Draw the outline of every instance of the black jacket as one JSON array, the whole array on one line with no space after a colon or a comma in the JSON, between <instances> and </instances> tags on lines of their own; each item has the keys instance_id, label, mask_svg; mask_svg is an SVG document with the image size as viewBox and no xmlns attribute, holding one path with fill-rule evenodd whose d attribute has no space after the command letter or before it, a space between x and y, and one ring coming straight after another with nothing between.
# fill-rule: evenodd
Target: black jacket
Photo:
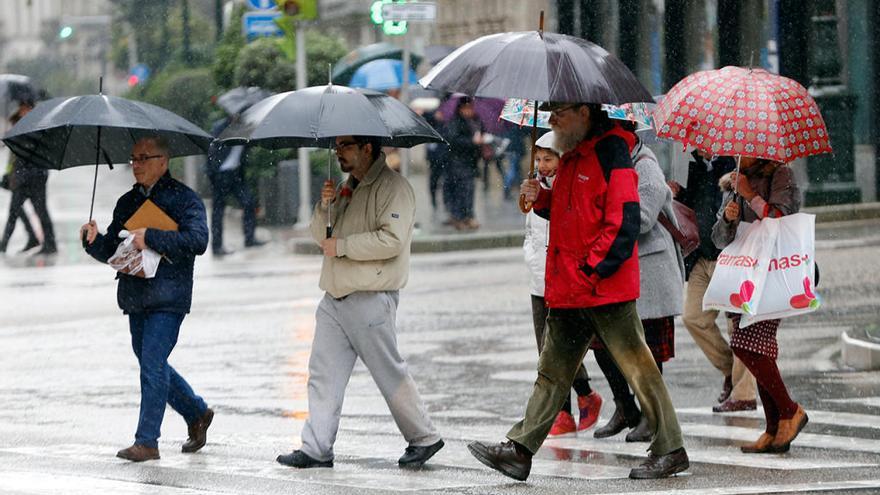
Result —
<instances>
[{"instance_id":1,"label":"black jacket","mask_svg":"<svg viewBox=\"0 0 880 495\"><path fill-rule=\"evenodd\" d=\"M147 229L145 239L148 247L163 255L154 278L148 279L117 273L118 283L117 298L119 306L125 314L161 311L186 314L190 311L192 296L194 259L206 251L208 243L208 230L204 204L197 194L185 185L166 174L154 186L148 197L178 224L178 231L166 231ZM105 235L99 235L93 244L86 251L97 260L105 263L114 253L121 240L117 234L124 229L124 224L148 198L143 193L140 186L135 185L132 190L124 194L118 201L113 214L113 219Z\"/></svg>"},{"instance_id":2,"label":"black jacket","mask_svg":"<svg viewBox=\"0 0 880 495\"><path fill-rule=\"evenodd\" d=\"M681 190L676 199L695 211L700 234L701 245L685 259L685 268L688 275L698 259L703 258L712 261L716 260L720 252L712 240L712 231L723 196L719 186L719 181L722 176L734 170L735 166L735 160L729 157L720 157L707 164L698 154L693 153L694 160L689 163L687 186Z\"/></svg>"}]
</instances>

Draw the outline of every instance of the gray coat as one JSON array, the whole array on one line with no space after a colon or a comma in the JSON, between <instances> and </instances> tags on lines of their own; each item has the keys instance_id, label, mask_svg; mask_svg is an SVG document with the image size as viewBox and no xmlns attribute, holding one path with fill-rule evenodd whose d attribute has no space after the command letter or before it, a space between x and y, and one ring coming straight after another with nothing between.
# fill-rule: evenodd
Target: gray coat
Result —
<instances>
[{"instance_id":1,"label":"gray coat","mask_svg":"<svg viewBox=\"0 0 880 495\"><path fill-rule=\"evenodd\" d=\"M640 284L641 294L637 302L637 311L641 319L651 319L678 315L682 313L683 300L684 264L679 248L668 231L658 220L658 215L662 212L675 223L675 217L672 208L672 191L668 186L654 154L645 145L639 145L633 151L633 159L638 178L638 190L640 202L640 233L637 244L640 270Z\"/></svg>"}]
</instances>

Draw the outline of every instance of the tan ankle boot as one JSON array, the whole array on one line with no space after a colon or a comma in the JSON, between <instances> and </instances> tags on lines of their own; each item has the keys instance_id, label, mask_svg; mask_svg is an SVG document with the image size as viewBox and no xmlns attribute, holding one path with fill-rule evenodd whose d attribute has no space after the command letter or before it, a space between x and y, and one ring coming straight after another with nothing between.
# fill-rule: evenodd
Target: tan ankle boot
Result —
<instances>
[{"instance_id":1,"label":"tan ankle boot","mask_svg":"<svg viewBox=\"0 0 880 495\"><path fill-rule=\"evenodd\" d=\"M772 451L772 444L774 437L771 433L763 432L756 442L750 443L742 446L740 450L744 453L767 453Z\"/></svg>"},{"instance_id":2,"label":"tan ankle boot","mask_svg":"<svg viewBox=\"0 0 880 495\"><path fill-rule=\"evenodd\" d=\"M808 417L803 408L798 404L798 408L792 419L780 420L777 432L772 443L772 448L780 452L788 452L791 443L808 422Z\"/></svg>"}]
</instances>

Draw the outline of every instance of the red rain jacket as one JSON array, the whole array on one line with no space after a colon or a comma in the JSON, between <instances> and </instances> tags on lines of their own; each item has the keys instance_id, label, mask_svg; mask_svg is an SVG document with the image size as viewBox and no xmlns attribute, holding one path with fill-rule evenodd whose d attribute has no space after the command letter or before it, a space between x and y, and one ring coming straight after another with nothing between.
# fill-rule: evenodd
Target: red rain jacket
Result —
<instances>
[{"instance_id":1,"label":"red rain jacket","mask_svg":"<svg viewBox=\"0 0 880 495\"><path fill-rule=\"evenodd\" d=\"M545 299L549 308L585 308L635 300L640 294L639 268L636 242L640 228L638 177L629 154L636 143L633 134L616 126L599 136L582 141L576 148L562 156L552 190L541 189L534 206L536 214L551 219L545 278L546 284Z\"/></svg>"}]
</instances>

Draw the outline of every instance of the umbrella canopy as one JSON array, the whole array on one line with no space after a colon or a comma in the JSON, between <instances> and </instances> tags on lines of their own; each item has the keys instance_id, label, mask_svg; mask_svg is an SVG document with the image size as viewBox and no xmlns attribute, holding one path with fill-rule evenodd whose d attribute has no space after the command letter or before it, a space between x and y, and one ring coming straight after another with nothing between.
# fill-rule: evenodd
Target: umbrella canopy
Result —
<instances>
[{"instance_id":1,"label":"umbrella canopy","mask_svg":"<svg viewBox=\"0 0 880 495\"><path fill-rule=\"evenodd\" d=\"M512 126L499 119L505 104L505 100L494 98L473 98L473 104L474 110L482 125L484 131L496 135L504 135ZM460 100L467 95L457 94L452 96L439 106L438 111L448 119L454 116Z\"/></svg>"},{"instance_id":2,"label":"umbrella canopy","mask_svg":"<svg viewBox=\"0 0 880 495\"><path fill-rule=\"evenodd\" d=\"M456 47L451 45L433 45L425 47L424 52L426 60L432 65L435 65L444 58L455 51Z\"/></svg>"},{"instance_id":3,"label":"umbrella canopy","mask_svg":"<svg viewBox=\"0 0 880 495\"><path fill-rule=\"evenodd\" d=\"M15 74L0 74L0 117L5 120L11 117L18 111L20 102L30 100L34 101L38 99L38 92L36 88L32 83L29 77Z\"/></svg>"},{"instance_id":4,"label":"umbrella canopy","mask_svg":"<svg viewBox=\"0 0 880 495\"><path fill-rule=\"evenodd\" d=\"M11 129L3 139L4 143L18 156L39 166L56 169L63 169L80 165L96 164L96 147L100 141L100 157L109 164L128 162L133 144L140 138L157 134L168 141L170 156L180 156L204 154L213 138L194 124L171 112L153 105L112 96L98 95L54 98L39 104Z\"/></svg>"},{"instance_id":5,"label":"umbrella canopy","mask_svg":"<svg viewBox=\"0 0 880 495\"><path fill-rule=\"evenodd\" d=\"M272 92L258 87L236 87L222 94L217 100L217 105L219 106L230 115L237 115L256 103L267 97L272 95Z\"/></svg>"},{"instance_id":6,"label":"umbrella canopy","mask_svg":"<svg viewBox=\"0 0 880 495\"><path fill-rule=\"evenodd\" d=\"M672 139L716 155L756 157L786 163L801 157L831 152L827 129L817 105L804 87L792 80L763 70L729 66L721 69L698 72L688 76L674 86L656 108L653 114L658 137Z\"/></svg>"},{"instance_id":7,"label":"umbrella canopy","mask_svg":"<svg viewBox=\"0 0 880 495\"><path fill-rule=\"evenodd\" d=\"M599 46L582 39L566 35L528 31L495 34L481 37L460 47L435 66L419 81L425 88L448 92L459 92L474 96L501 98L516 97L541 101L619 104L633 102L653 102L651 96L625 64Z\"/></svg>"},{"instance_id":8,"label":"umbrella canopy","mask_svg":"<svg viewBox=\"0 0 880 495\"><path fill-rule=\"evenodd\" d=\"M369 90L358 90L344 86L328 85L306 88L295 91L276 94L256 104L242 114L241 118L226 128L218 139L232 143L244 142L272 149L303 147L321 147L328 148L334 145L336 136L354 135L382 137L382 146L409 147L428 142L443 142L442 137L422 118L396 99L385 94Z\"/></svg>"},{"instance_id":9,"label":"umbrella canopy","mask_svg":"<svg viewBox=\"0 0 880 495\"><path fill-rule=\"evenodd\" d=\"M331 75L333 83L345 85L348 84L357 69L361 66L374 60L383 59L392 59L401 60L403 57L403 49L397 46L387 42L380 42L361 47L349 53L337 62L334 67ZM411 54L411 68L415 69L421 61L421 56L415 54Z\"/></svg>"},{"instance_id":10,"label":"umbrella canopy","mask_svg":"<svg viewBox=\"0 0 880 495\"><path fill-rule=\"evenodd\" d=\"M354 88L364 88L379 91L401 88L403 82L403 62L399 60L387 59L379 59L366 63L357 69L351 79L348 85ZM409 69L408 73L409 85L415 85L418 83L418 78L414 70Z\"/></svg>"}]
</instances>

